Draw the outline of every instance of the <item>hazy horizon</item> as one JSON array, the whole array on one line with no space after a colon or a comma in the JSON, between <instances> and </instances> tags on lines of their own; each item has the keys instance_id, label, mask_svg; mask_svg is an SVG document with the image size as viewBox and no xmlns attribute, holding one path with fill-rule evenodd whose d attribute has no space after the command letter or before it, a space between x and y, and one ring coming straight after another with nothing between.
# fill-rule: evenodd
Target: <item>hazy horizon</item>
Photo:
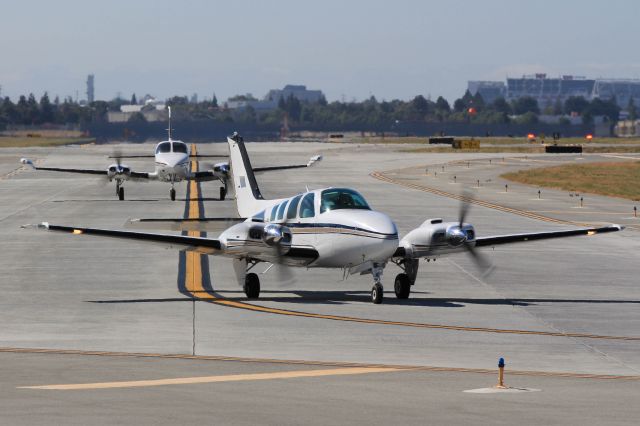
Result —
<instances>
[{"instance_id":1,"label":"hazy horizon","mask_svg":"<svg viewBox=\"0 0 640 426\"><path fill-rule=\"evenodd\" d=\"M451 101L463 94L468 80L497 80L540 72L553 76L569 74L591 77L640 78L640 61L631 52L638 33L635 22L640 13L640 2L621 0L610 6L594 1L558 1L549 6L538 3L514 3L504 0L443 2L421 1L367 1L307 3L288 0L274 1L212 2L197 0L182 2L140 0L133 2L118 0L98 5L76 0L63 0L56 2L18 2L5 5L0 30L0 82L2 96L16 97L32 92L39 98L45 90L52 97L78 96L83 100L87 74L95 74L96 99L113 99L119 92L123 98L150 94L160 98L197 93L200 99L216 94L219 100L248 92L261 99L269 90L293 83L322 90L329 100L361 100L373 95L380 99L408 99L420 94L435 99L439 94Z\"/></svg>"}]
</instances>

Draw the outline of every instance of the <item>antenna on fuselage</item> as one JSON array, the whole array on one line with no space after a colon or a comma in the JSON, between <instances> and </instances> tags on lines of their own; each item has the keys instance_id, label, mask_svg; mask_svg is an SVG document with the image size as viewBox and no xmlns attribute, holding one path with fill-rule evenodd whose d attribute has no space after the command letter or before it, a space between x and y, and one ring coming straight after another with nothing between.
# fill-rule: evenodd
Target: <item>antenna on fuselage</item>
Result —
<instances>
[{"instance_id":1,"label":"antenna on fuselage","mask_svg":"<svg viewBox=\"0 0 640 426\"><path fill-rule=\"evenodd\" d=\"M168 128L166 129L168 132L168 140L171 141L171 134L172 130L171 125L171 106L168 106Z\"/></svg>"}]
</instances>

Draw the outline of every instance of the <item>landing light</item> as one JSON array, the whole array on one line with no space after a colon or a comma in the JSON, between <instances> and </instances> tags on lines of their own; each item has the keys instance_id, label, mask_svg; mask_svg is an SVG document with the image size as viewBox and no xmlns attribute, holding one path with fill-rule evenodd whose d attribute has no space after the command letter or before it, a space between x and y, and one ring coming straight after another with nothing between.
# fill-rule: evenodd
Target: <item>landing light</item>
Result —
<instances>
[{"instance_id":1,"label":"landing light","mask_svg":"<svg viewBox=\"0 0 640 426\"><path fill-rule=\"evenodd\" d=\"M593 135L591 134L587 134L585 138L588 140L592 140L593 139Z\"/></svg>"},{"instance_id":2,"label":"landing light","mask_svg":"<svg viewBox=\"0 0 640 426\"><path fill-rule=\"evenodd\" d=\"M74 229L73 232L73 234L78 235L83 233L83 231L79 229Z\"/></svg>"}]
</instances>

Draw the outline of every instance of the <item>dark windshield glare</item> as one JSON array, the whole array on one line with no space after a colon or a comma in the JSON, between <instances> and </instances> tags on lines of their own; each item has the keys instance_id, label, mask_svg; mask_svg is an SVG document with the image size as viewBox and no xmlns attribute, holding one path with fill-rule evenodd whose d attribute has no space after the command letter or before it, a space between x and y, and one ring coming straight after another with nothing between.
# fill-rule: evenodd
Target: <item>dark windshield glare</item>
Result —
<instances>
[{"instance_id":1,"label":"dark windshield glare","mask_svg":"<svg viewBox=\"0 0 640 426\"><path fill-rule=\"evenodd\" d=\"M169 142L163 142L158 145L156 153L166 153L171 152L171 143Z\"/></svg>"},{"instance_id":2,"label":"dark windshield glare","mask_svg":"<svg viewBox=\"0 0 640 426\"><path fill-rule=\"evenodd\" d=\"M370 210L370 208L362 196L355 191L348 189L336 188L334 189L329 189L322 192L321 199L320 213L327 211L342 209L359 209Z\"/></svg>"},{"instance_id":3,"label":"dark windshield glare","mask_svg":"<svg viewBox=\"0 0 640 426\"><path fill-rule=\"evenodd\" d=\"M175 142L173 144L173 152L182 153L187 153L187 145L183 143L179 143Z\"/></svg>"}]
</instances>

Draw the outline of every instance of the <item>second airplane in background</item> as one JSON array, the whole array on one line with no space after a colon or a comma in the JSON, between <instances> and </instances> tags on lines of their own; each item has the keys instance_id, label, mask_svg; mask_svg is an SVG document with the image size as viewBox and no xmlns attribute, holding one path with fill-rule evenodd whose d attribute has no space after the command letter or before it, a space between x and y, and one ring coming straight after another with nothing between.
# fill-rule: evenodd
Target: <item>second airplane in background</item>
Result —
<instances>
[{"instance_id":1,"label":"second airplane in background","mask_svg":"<svg viewBox=\"0 0 640 426\"><path fill-rule=\"evenodd\" d=\"M22 158L21 163L29 166L36 170L106 176L109 182L116 181L116 194L120 200L124 200L124 182L130 180L138 181L153 180L171 183L170 197L173 202L176 198L175 183L185 180L194 180L200 182L218 180L224 185L220 189L220 199L224 200L228 191L229 173L229 161L214 164L212 168L202 171L190 169L190 159L209 158L228 158L227 155L206 155L192 153L188 145L180 140L173 140L171 136L171 112L169 108L169 116L168 139L157 144L152 155L122 155L118 154L108 157L117 160L105 169L88 169L45 167L36 166L33 161L27 158ZM155 158L155 170L151 172L139 172L122 163L122 158ZM253 172L261 172L308 167L323 159L319 154L309 159L306 164L277 166L254 168Z\"/></svg>"}]
</instances>

